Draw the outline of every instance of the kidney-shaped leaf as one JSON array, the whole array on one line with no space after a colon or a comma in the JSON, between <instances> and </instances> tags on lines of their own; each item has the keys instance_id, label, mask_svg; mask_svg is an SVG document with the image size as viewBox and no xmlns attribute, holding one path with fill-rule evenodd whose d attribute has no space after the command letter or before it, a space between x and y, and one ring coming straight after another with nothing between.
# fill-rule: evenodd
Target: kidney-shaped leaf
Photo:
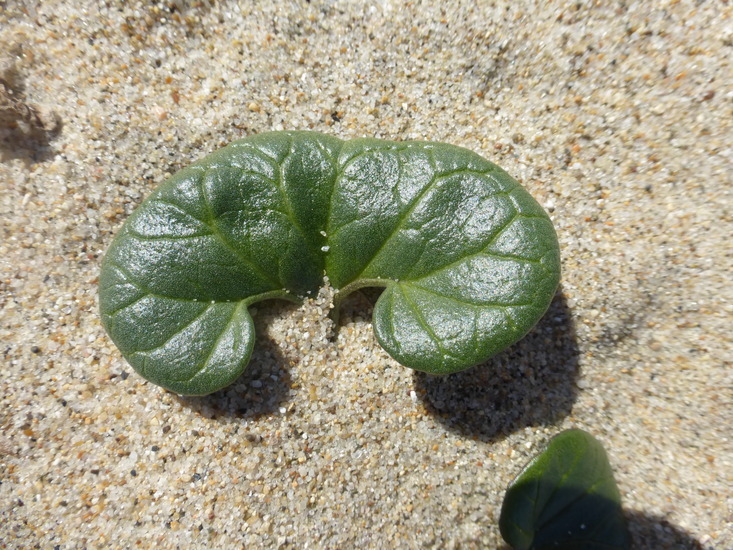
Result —
<instances>
[{"instance_id":1,"label":"kidney-shaped leaf","mask_svg":"<svg viewBox=\"0 0 733 550\"><path fill-rule=\"evenodd\" d=\"M450 373L478 364L523 337L547 309L559 281L559 253L556 235L547 214L521 186L500 168L464 148L423 142L396 143L371 139L344 141L313 132L272 132L237 141L170 177L128 219L106 253L100 277L100 306L104 326L127 360L143 377L181 394L206 394L226 386L240 375L250 358L254 337L248 306L263 299L303 297L317 290L325 273L341 296L361 287L385 287L374 309L376 338L389 354L406 366L433 373Z\"/></svg>"},{"instance_id":2,"label":"kidney-shaped leaf","mask_svg":"<svg viewBox=\"0 0 733 550\"><path fill-rule=\"evenodd\" d=\"M630 544L619 493L604 449L596 439L582 430L568 430L554 437L545 451L531 461L509 487L504 498L500 519L500 528L503 538L516 550L547 550L560 548L564 550L625 550Z\"/></svg>"}]
</instances>

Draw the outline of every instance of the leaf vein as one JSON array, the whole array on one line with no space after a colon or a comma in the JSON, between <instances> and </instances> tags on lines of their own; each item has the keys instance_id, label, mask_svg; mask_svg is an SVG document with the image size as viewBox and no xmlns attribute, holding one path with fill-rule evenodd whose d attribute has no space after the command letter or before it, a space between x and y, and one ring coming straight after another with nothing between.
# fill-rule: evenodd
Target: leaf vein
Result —
<instances>
[{"instance_id":1,"label":"leaf vein","mask_svg":"<svg viewBox=\"0 0 733 550\"><path fill-rule=\"evenodd\" d=\"M328 206L328 217L326 218L327 234L329 238L338 233L342 228L359 220L353 220L344 224L333 230L331 228L331 214L333 210L333 205L336 194L337 183L342 179L346 171L356 160L364 157L376 152L382 152L386 151L393 152L399 152L407 149L407 147L396 144L391 144L387 147L380 148L376 147L358 152L344 161L343 163L338 166Z\"/></svg>"},{"instance_id":2,"label":"leaf vein","mask_svg":"<svg viewBox=\"0 0 733 550\"><path fill-rule=\"evenodd\" d=\"M212 233L200 233L191 235L179 236L155 236L143 234L131 228L127 228L127 233L137 240L146 242L169 241L179 241L201 237L215 235Z\"/></svg>"},{"instance_id":3,"label":"leaf vein","mask_svg":"<svg viewBox=\"0 0 733 550\"><path fill-rule=\"evenodd\" d=\"M171 340L194 324L197 321L209 310L212 304L205 304L205 308L198 313L187 323L183 326L176 330L168 337L161 343L154 346L150 348L140 350L136 350L133 354L139 354L144 355L161 348L168 344Z\"/></svg>"},{"instance_id":4,"label":"leaf vein","mask_svg":"<svg viewBox=\"0 0 733 550\"><path fill-rule=\"evenodd\" d=\"M420 308L408 297L408 294L403 286L400 290L408 306L413 312L418 323L428 334L435 343L439 351L443 357L443 359L459 359L459 358L449 353L445 348L441 341L441 340L427 322L423 316Z\"/></svg>"},{"instance_id":5,"label":"leaf vein","mask_svg":"<svg viewBox=\"0 0 733 550\"><path fill-rule=\"evenodd\" d=\"M399 284L402 286L410 286L416 288L429 294L467 306L477 308L490 308L507 309L534 305L532 302L526 303L508 303L506 304L498 302L484 303L479 303L470 301L441 293L433 289L421 285L414 281L404 281Z\"/></svg>"},{"instance_id":6,"label":"leaf vein","mask_svg":"<svg viewBox=\"0 0 733 550\"><path fill-rule=\"evenodd\" d=\"M231 244L225 237L223 233L216 224L216 218L213 213L212 207L204 183L203 176L200 180L201 191L205 206L211 218L211 222L204 222L212 231L213 235L217 237L224 246L238 258L253 269L262 279L268 282L275 288L282 286L279 282L272 278L273 277L261 269L254 261L243 254L241 250Z\"/></svg>"},{"instance_id":7,"label":"leaf vein","mask_svg":"<svg viewBox=\"0 0 733 550\"><path fill-rule=\"evenodd\" d=\"M356 277L353 280L359 279L368 269L379 255L403 226L405 221L411 216L420 204L423 198L441 182L454 173L447 176L437 175L433 175L430 182L414 197L403 214L399 216L398 222L392 230L386 237ZM493 197L508 193L506 192L500 192L489 195Z\"/></svg>"},{"instance_id":8,"label":"leaf vein","mask_svg":"<svg viewBox=\"0 0 733 550\"><path fill-rule=\"evenodd\" d=\"M198 369L192 376L181 379L173 380L176 382L190 382L205 371L223 336L231 324L238 311L239 306L232 308L232 312L227 322L219 334L208 353L200 369Z\"/></svg>"}]
</instances>

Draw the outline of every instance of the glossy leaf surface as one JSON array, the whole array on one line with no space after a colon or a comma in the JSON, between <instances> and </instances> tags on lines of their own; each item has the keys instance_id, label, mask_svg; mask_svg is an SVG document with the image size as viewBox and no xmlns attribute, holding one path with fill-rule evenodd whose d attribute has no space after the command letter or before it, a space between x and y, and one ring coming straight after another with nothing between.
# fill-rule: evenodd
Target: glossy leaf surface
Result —
<instances>
[{"instance_id":1,"label":"glossy leaf surface","mask_svg":"<svg viewBox=\"0 0 733 550\"><path fill-rule=\"evenodd\" d=\"M543 550L560 548L564 550L621 550L629 548L630 542L621 506L620 495L604 449L598 441L582 430L568 430L554 437L545 451L533 459L507 490L500 515L500 528L503 538L516 550Z\"/></svg>"},{"instance_id":2,"label":"glossy leaf surface","mask_svg":"<svg viewBox=\"0 0 733 550\"><path fill-rule=\"evenodd\" d=\"M468 150L444 144L420 142L397 143L370 139L343 141L313 132L272 132L237 141L176 174L158 188L129 218L106 253L100 277L100 302L103 324L125 357L141 375L160 385L182 394L206 394L226 386L240 375L249 360L254 338L248 305L269 298L292 299L316 292L325 273L342 295L367 285L386 288L374 308L374 326L377 339L389 354L406 366L433 373L450 373L478 364L521 338L546 311L559 281L559 250L554 230L545 212L523 188L500 168Z\"/></svg>"}]
</instances>

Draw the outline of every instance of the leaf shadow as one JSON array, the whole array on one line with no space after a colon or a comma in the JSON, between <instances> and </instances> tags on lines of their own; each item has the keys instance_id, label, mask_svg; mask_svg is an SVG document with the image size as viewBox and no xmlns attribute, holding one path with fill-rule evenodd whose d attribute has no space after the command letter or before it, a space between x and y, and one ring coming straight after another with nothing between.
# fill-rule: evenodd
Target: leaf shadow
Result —
<instances>
[{"instance_id":1,"label":"leaf shadow","mask_svg":"<svg viewBox=\"0 0 733 550\"><path fill-rule=\"evenodd\" d=\"M242 375L232 384L212 394L200 396L186 396L175 394L176 399L184 406L188 407L204 417L213 418L224 416L245 419L256 419L276 413L286 404L290 396L291 380L289 369L291 363L284 355L281 348L275 340L268 335L267 327L271 322L274 315L282 314L281 305L269 305L263 307L261 311L253 316L257 338L249 363Z\"/></svg>"},{"instance_id":2,"label":"leaf shadow","mask_svg":"<svg viewBox=\"0 0 733 550\"><path fill-rule=\"evenodd\" d=\"M509 348L482 364L462 372L440 376L415 371L414 378L415 390L427 410L449 429L462 435L486 442L496 441L524 427L551 424L568 415L577 397L578 349L573 320L564 295L559 291L543 317L527 336Z\"/></svg>"},{"instance_id":3,"label":"leaf shadow","mask_svg":"<svg viewBox=\"0 0 733 550\"><path fill-rule=\"evenodd\" d=\"M41 112L37 106L27 102L25 96L25 85L20 75L13 67L5 70L0 76L0 162L18 159L24 160L28 163L46 161L55 155L51 142L61 134L63 124L59 116L54 112Z\"/></svg>"},{"instance_id":4,"label":"leaf shadow","mask_svg":"<svg viewBox=\"0 0 733 550\"><path fill-rule=\"evenodd\" d=\"M632 542L631 549L638 550L703 550L703 543L681 528L669 522L666 518L635 510L624 510Z\"/></svg>"},{"instance_id":5,"label":"leaf shadow","mask_svg":"<svg viewBox=\"0 0 733 550\"><path fill-rule=\"evenodd\" d=\"M21 160L27 163L39 163L52 159L56 154L50 142L61 133L61 122L52 132L44 129L38 130L28 130L21 127L7 128L0 132L0 162L5 162L13 160Z\"/></svg>"}]
</instances>

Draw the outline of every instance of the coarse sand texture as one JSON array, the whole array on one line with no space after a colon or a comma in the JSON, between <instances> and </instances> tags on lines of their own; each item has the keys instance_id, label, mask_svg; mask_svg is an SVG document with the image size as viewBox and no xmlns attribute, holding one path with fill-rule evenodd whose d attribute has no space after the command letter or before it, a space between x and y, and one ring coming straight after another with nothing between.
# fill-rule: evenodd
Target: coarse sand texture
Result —
<instances>
[{"instance_id":1,"label":"coarse sand texture","mask_svg":"<svg viewBox=\"0 0 733 550\"><path fill-rule=\"evenodd\" d=\"M553 436L569 428L583 428L604 446L614 472L635 549L733 549L733 378L731 374L733 187L733 27L729 2L720 1L424 2L312 0L295 2L10 0L0 3L0 404L0 548L494 549L504 547L497 525L506 486ZM471 151L509 173L549 215L559 242L562 279L546 313L526 337L474 368L440 377L404 367L381 347L371 318L380 292L365 288L343 299L337 326L329 313L336 299L330 286L315 292L302 304L270 299L250 306L255 337L248 368L227 387L206 396L180 396L136 374L103 329L98 300L103 256L135 209L170 176L235 141L275 131L315 131L346 143L358 139L445 143Z\"/></svg>"}]
</instances>

